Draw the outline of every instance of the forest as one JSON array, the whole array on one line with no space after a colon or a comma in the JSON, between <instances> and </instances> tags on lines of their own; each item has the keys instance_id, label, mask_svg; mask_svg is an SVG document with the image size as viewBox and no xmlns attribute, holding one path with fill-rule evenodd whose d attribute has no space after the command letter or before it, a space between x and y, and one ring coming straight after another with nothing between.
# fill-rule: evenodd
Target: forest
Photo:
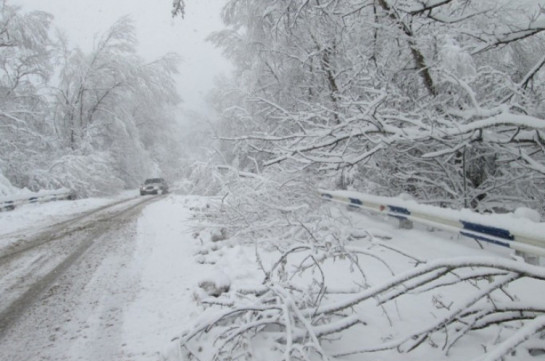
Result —
<instances>
[{"instance_id":1,"label":"forest","mask_svg":"<svg viewBox=\"0 0 545 361\"><path fill-rule=\"evenodd\" d=\"M256 174L269 171L299 174L341 189L353 188L385 195L408 194L423 202L454 208L471 208L478 211L508 211L523 205L545 213L543 184L545 171L543 67L545 63L543 33L545 26L542 9L534 4L488 1L241 1L226 1L222 16L226 29L209 36L236 67L233 76L220 79L209 99L219 116L209 131L196 134L199 139L211 135L218 141L211 153L212 162ZM62 33L53 31L53 16L40 11L26 13L4 1L1 10L1 90L0 166L3 182L33 190L64 187L74 189L81 196L112 192L133 187L149 174L161 174L173 179L182 176L184 141L196 138L184 135L176 125L174 108L180 102L172 75L176 73L180 58L171 53L147 64L137 55L134 31L130 19L124 17L96 39L94 48L86 53L70 45ZM183 15L185 3L174 0L173 16Z\"/></svg>"},{"instance_id":2,"label":"forest","mask_svg":"<svg viewBox=\"0 0 545 361\"><path fill-rule=\"evenodd\" d=\"M454 208L471 208L478 211L510 210L522 204L544 213L545 142L543 136L545 108L544 100L545 22L542 8L518 2L456 0L448 1L319 1L228 1L223 11L225 30L210 36L236 66L236 75L217 89L214 103L221 115L220 132L225 145L224 156L242 170L259 173L268 169L307 176L341 189L352 188L391 196L406 193L423 202Z\"/></svg>"},{"instance_id":3,"label":"forest","mask_svg":"<svg viewBox=\"0 0 545 361\"><path fill-rule=\"evenodd\" d=\"M152 62L145 62L136 52L137 38L130 18L121 18L107 30L96 37L93 49L86 52L69 44L66 35L55 29L52 15L39 11L23 12L20 8L3 1L0 8L0 195L13 192L13 187L24 188L34 191L64 187L73 190L80 197L114 193L126 188L135 188L144 178L154 175L167 175L173 178L180 167L181 147L178 140L180 131L175 122L175 108L180 101L173 76L178 71L179 57L170 53Z\"/></svg>"}]
</instances>

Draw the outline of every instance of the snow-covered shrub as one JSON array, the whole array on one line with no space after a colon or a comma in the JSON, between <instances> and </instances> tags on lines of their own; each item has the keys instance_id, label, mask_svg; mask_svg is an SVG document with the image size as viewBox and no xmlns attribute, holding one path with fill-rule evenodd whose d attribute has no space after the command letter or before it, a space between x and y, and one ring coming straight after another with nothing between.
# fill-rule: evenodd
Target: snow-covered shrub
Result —
<instances>
[{"instance_id":1,"label":"snow-covered shrub","mask_svg":"<svg viewBox=\"0 0 545 361\"><path fill-rule=\"evenodd\" d=\"M525 207L519 207L513 212L516 218L519 218L531 220L532 222L539 223L541 220L541 215L536 211L532 209Z\"/></svg>"},{"instance_id":2,"label":"snow-covered shrub","mask_svg":"<svg viewBox=\"0 0 545 361\"><path fill-rule=\"evenodd\" d=\"M266 174L231 174L227 177L221 196L221 200L213 205L212 214L216 217L217 224L222 224L225 231L230 237L244 243L252 243L257 240L266 244L268 240L276 246L278 242L292 242L297 238L296 234L302 232L301 224L313 216L312 209L316 208L321 203L312 182L304 177L288 178L283 174L271 171Z\"/></svg>"},{"instance_id":3,"label":"snow-covered shrub","mask_svg":"<svg viewBox=\"0 0 545 361\"><path fill-rule=\"evenodd\" d=\"M220 195L225 191L225 184L228 180L228 176L225 175L229 173L219 170L216 166L202 162L196 162L188 167L187 175L185 179L179 182L178 187L180 192L184 194L201 195L211 196ZM229 172L233 175L235 175L235 171Z\"/></svg>"},{"instance_id":4,"label":"snow-covered shrub","mask_svg":"<svg viewBox=\"0 0 545 361\"><path fill-rule=\"evenodd\" d=\"M220 228L222 229L216 230L211 234L210 240L213 242L217 242L225 240L227 236L225 228Z\"/></svg>"},{"instance_id":5,"label":"snow-covered shrub","mask_svg":"<svg viewBox=\"0 0 545 361\"><path fill-rule=\"evenodd\" d=\"M231 281L225 273L220 271L216 271L213 275L207 278L200 281L198 285L200 289L204 291L206 295L214 297L218 297L224 293L228 292L231 286Z\"/></svg>"},{"instance_id":6,"label":"snow-covered shrub","mask_svg":"<svg viewBox=\"0 0 545 361\"><path fill-rule=\"evenodd\" d=\"M124 182L115 175L113 170L114 166L112 159L108 153L95 153L87 155L68 154L53 162L48 170L36 170L30 182L31 189L49 189L66 188L75 192L78 197L84 197L92 195L99 195L112 194L123 189Z\"/></svg>"}]
</instances>

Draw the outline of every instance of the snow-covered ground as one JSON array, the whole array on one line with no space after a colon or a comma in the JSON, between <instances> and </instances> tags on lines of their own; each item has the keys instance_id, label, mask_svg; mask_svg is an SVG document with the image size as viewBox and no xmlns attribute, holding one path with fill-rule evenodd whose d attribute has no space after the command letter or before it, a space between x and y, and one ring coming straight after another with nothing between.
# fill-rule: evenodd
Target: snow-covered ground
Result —
<instances>
[{"instance_id":1,"label":"snow-covered ground","mask_svg":"<svg viewBox=\"0 0 545 361\"><path fill-rule=\"evenodd\" d=\"M255 250L251 244L238 243L234 240L224 239L220 228L205 228L197 225L193 214L207 209L212 199L171 194L146 207L136 219L129 218L93 246L74 266L37 300L36 304L0 342L0 360L111 360L142 361L162 359L181 360L180 349L176 346L185 331L198 320L208 318L203 312L202 301L218 290L256 288L262 283L263 275L258 266ZM508 250L485 245L483 250L475 241L441 232L430 232L424 227L407 230L397 229L395 222L381 217L370 217L360 212L350 211L339 205L327 204L333 217L351 218L354 229L349 231L356 236L359 229L363 238L371 234L378 253L391 262L389 271L379 262L366 261L365 269L373 283L382 277L386 279L391 276L390 272L404 272L414 267L414 261L398 252L423 260L462 257L476 255L507 259L513 256ZM131 192L114 199L96 199L28 205L11 212L0 213L0 227L2 235L57 222L71 215L93 209L118 200L133 197ZM330 264L329 282L340 289L354 287L353 280L346 276L349 268L340 264ZM429 313L429 304L408 303L398 304L408 309L400 311L412 316ZM545 299L544 287L532 290L535 302ZM261 252L259 261L270 267L274 259ZM382 313L371 315L369 321L378 325ZM401 325L400 334L414 318L409 317ZM464 359L465 355L453 353L457 359ZM416 353L415 360L424 355ZM263 353L264 360L271 354Z\"/></svg>"},{"instance_id":2,"label":"snow-covered ground","mask_svg":"<svg viewBox=\"0 0 545 361\"><path fill-rule=\"evenodd\" d=\"M160 354L168 353L171 348L171 340L178 338L181 332L197 318L202 311L197 302L202 291L198 284L207 281L229 284L231 279L245 276L252 277L252 263L248 260L253 257L239 247L232 247L223 251L221 258L214 262L204 263L199 255L202 251L202 244L210 242L210 233L195 230L191 209L206 206L206 198L170 196L168 198L146 208L138 221L137 234L137 242L134 261L140 271L140 282L134 299L127 307L123 320L122 334L123 342L123 356L131 360L157 360Z\"/></svg>"},{"instance_id":3,"label":"snow-covered ground","mask_svg":"<svg viewBox=\"0 0 545 361\"><path fill-rule=\"evenodd\" d=\"M36 229L59 222L85 212L119 201L136 197L139 192L135 191L126 191L114 197L102 198L88 198L84 199L56 201L38 204L26 204L19 206L13 210L0 213L0 236L23 230ZM15 198L12 196L5 198Z\"/></svg>"},{"instance_id":4,"label":"snow-covered ground","mask_svg":"<svg viewBox=\"0 0 545 361\"><path fill-rule=\"evenodd\" d=\"M253 273L245 270L252 267L244 250L239 247L230 247L216 264L202 261L198 254L202 249L202 243L210 241L211 233L194 230L190 209L204 207L207 199L171 195L146 207L135 222L120 224L115 232L100 240L73 267L39 298L32 308L0 342L0 360L114 360L157 360L162 351L173 348L169 345L200 312L196 302L200 294L199 282L223 280L227 286L231 279L243 274L251 278ZM58 222L68 217L134 196L130 192L114 199L95 199L27 205L12 212L0 213L0 223L3 234L35 229Z\"/></svg>"}]
</instances>

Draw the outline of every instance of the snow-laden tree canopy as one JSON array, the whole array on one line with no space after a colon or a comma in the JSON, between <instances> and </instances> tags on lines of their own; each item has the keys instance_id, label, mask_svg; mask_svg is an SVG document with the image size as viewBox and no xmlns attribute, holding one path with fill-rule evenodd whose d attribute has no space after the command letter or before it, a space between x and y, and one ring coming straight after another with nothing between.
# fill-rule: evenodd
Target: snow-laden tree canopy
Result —
<instances>
[{"instance_id":1,"label":"snow-laden tree canopy","mask_svg":"<svg viewBox=\"0 0 545 361\"><path fill-rule=\"evenodd\" d=\"M244 168L256 171L273 166L292 171L310 171L314 174L334 178L340 187L366 188L390 195L407 192L422 200L457 207L464 206L478 209L509 208L521 203L544 211L545 151L544 131L545 127L543 53L545 17L540 10L510 2L458 0L438 1L345 0L331 1L248 1L227 1L223 13L226 29L211 36L238 68L229 90L219 90L216 98L223 115L224 139L236 142L234 157Z\"/></svg>"},{"instance_id":2,"label":"snow-laden tree canopy","mask_svg":"<svg viewBox=\"0 0 545 361\"><path fill-rule=\"evenodd\" d=\"M97 38L94 48L87 52L69 44L63 35L51 35L51 15L41 12L25 13L3 1L0 11L0 171L14 186L34 189L66 187L75 190L80 196L112 192L127 187L135 187L145 178L155 175L172 176L180 165L180 145L177 140L179 133L174 116L174 108L180 102L174 79L179 62L178 55L168 54L148 64L136 52L135 32L130 18L122 18Z\"/></svg>"}]
</instances>

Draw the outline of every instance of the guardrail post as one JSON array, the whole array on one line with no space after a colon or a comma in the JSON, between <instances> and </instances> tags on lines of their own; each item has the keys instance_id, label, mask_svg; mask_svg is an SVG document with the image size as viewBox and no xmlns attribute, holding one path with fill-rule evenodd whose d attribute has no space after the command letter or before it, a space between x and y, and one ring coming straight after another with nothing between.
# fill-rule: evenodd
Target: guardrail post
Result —
<instances>
[{"instance_id":1,"label":"guardrail post","mask_svg":"<svg viewBox=\"0 0 545 361\"><path fill-rule=\"evenodd\" d=\"M13 210L17 206L28 203L39 203L52 201L63 200L72 200L76 198L75 193L69 190L58 190L56 191L49 191L44 194L40 194L32 195L28 198L19 196L19 197L12 199L4 200L0 200L0 211L6 211Z\"/></svg>"},{"instance_id":2,"label":"guardrail post","mask_svg":"<svg viewBox=\"0 0 545 361\"><path fill-rule=\"evenodd\" d=\"M399 218L398 228L403 229L408 229L406 230L413 229L413 222L410 220L406 218Z\"/></svg>"}]
</instances>

